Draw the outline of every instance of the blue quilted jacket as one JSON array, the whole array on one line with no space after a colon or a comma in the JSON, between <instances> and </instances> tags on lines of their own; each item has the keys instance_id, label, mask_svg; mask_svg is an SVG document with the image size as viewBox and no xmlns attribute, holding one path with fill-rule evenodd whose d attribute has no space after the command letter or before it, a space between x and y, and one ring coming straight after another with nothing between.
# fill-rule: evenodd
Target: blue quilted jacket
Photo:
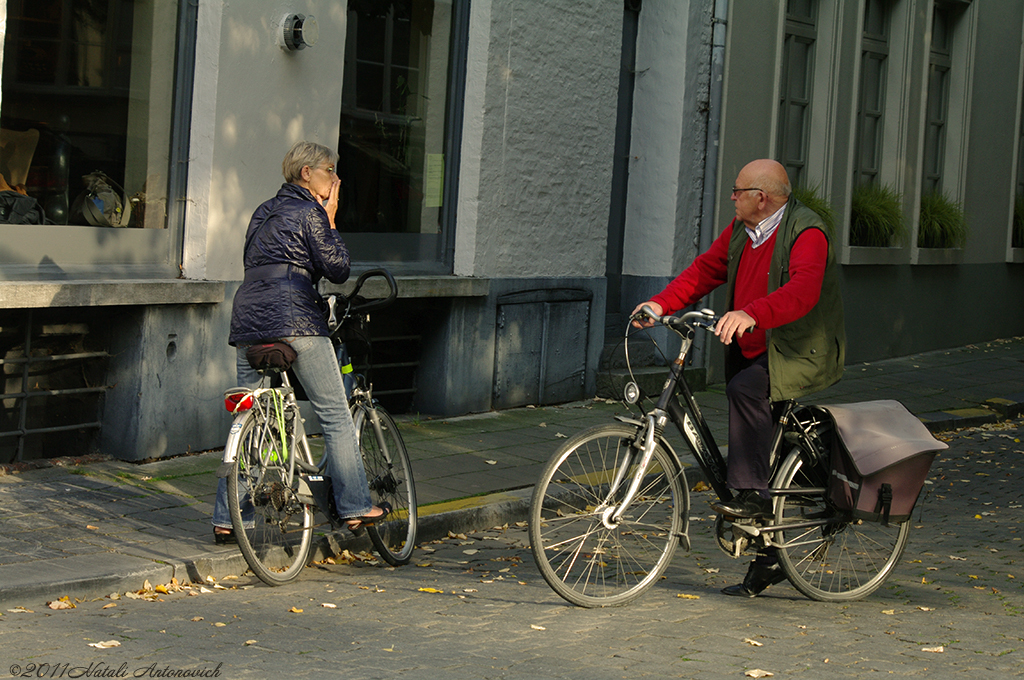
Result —
<instances>
[{"instance_id":1,"label":"blue quilted jacket","mask_svg":"<svg viewBox=\"0 0 1024 680\"><path fill-rule=\"evenodd\" d=\"M349 277L350 259L346 245L337 231L331 229L327 215L308 190L295 184L285 183L274 197L258 207L251 218L246 235L244 255L245 280L234 296L229 341L231 345L244 345L291 336L326 336L328 332L323 313L323 301L316 289L317 282L323 277L334 283L343 283Z\"/></svg>"}]
</instances>

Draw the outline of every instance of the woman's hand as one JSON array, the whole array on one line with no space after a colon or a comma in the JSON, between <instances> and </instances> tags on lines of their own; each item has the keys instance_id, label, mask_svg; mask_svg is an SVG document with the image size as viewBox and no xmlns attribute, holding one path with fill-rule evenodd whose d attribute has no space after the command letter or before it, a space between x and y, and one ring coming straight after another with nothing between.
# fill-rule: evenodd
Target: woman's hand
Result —
<instances>
[{"instance_id":1,"label":"woman's hand","mask_svg":"<svg viewBox=\"0 0 1024 680\"><path fill-rule=\"evenodd\" d=\"M336 229L335 223L334 219L338 208L338 197L341 180L335 176L332 181L331 185L324 208L328 215L331 228Z\"/></svg>"}]
</instances>

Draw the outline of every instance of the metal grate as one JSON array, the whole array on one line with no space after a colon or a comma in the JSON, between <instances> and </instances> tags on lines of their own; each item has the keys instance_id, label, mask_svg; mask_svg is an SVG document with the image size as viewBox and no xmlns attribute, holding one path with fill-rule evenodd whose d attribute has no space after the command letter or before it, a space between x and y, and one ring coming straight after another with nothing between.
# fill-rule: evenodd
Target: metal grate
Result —
<instances>
[{"instance_id":1,"label":"metal grate","mask_svg":"<svg viewBox=\"0 0 1024 680\"><path fill-rule=\"evenodd\" d=\"M0 420L0 462L4 463L89 453L101 424L100 411L103 393L110 387L104 383L108 351L88 347L95 341L90 336L89 323L67 317L74 315L66 310L7 311L0 319L0 365L3 369Z\"/></svg>"}]
</instances>

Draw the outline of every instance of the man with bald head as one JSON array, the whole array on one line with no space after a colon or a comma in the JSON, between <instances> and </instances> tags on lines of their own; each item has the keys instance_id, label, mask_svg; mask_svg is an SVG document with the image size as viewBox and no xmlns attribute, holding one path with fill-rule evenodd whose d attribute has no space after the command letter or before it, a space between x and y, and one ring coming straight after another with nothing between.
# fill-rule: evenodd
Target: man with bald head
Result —
<instances>
[{"instance_id":1,"label":"man with bald head","mask_svg":"<svg viewBox=\"0 0 1024 680\"><path fill-rule=\"evenodd\" d=\"M760 159L741 168L731 193L736 216L714 243L660 293L636 308L648 305L659 315L675 312L693 304L722 284L727 284L729 309L716 325L715 334L726 347L726 392L730 409L727 484L736 492L733 500L711 503L714 510L728 517L757 518L770 516L773 510L768 488L771 474L772 402L798 398L829 386L841 378L845 356L844 316L833 245L820 216L793 198L786 169L774 160ZM772 548L758 553L742 583L724 588L723 593L751 597L785 578Z\"/></svg>"}]
</instances>

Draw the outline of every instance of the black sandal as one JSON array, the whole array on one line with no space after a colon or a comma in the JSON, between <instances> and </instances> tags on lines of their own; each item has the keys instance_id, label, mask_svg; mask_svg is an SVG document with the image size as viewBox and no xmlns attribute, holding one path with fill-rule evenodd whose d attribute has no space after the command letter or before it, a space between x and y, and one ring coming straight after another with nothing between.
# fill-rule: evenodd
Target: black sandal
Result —
<instances>
[{"instance_id":1,"label":"black sandal","mask_svg":"<svg viewBox=\"0 0 1024 680\"><path fill-rule=\"evenodd\" d=\"M380 514L370 515L365 515L345 518L343 521L347 523L355 522L359 522L355 529L362 527L371 525L378 521L384 520L392 512L392 508L390 504L386 502L382 502L375 506L384 512ZM351 524L348 528L352 529Z\"/></svg>"}]
</instances>

